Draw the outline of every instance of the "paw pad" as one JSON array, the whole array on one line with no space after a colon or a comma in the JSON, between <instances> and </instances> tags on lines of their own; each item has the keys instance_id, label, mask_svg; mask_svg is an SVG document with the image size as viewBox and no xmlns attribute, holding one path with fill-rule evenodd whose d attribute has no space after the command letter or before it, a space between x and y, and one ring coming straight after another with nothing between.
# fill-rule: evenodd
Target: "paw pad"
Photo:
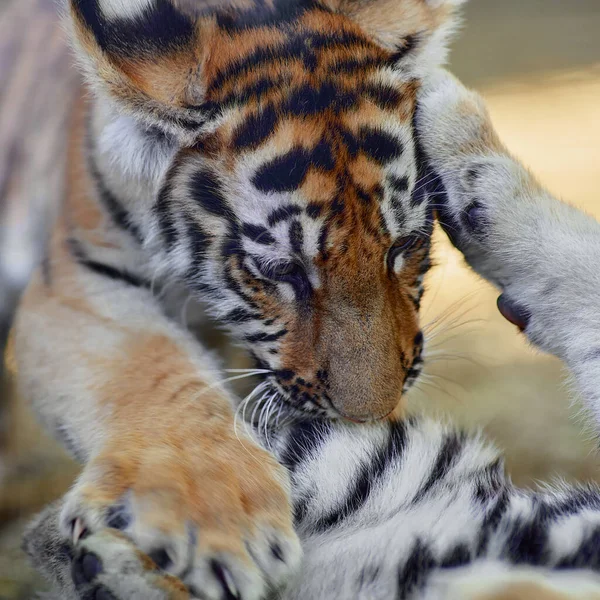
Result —
<instances>
[{"instance_id":1,"label":"paw pad","mask_svg":"<svg viewBox=\"0 0 600 600\"><path fill-rule=\"evenodd\" d=\"M91 553L82 553L73 561L72 568L72 577L74 582L77 587L92 583L103 571L102 564L98 557Z\"/></svg>"},{"instance_id":2,"label":"paw pad","mask_svg":"<svg viewBox=\"0 0 600 600\"><path fill-rule=\"evenodd\" d=\"M515 303L503 294L498 299L497 305L500 312L507 320L518 327L522 332L526 329L531 317L530 312L525 308Z\"/></svg>"}]
</instances>

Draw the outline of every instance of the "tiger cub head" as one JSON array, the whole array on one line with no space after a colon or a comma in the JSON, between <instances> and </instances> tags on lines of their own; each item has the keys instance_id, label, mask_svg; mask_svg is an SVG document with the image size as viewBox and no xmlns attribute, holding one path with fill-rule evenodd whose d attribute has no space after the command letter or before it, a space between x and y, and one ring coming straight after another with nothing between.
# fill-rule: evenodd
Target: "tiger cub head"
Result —
<instances>
[{"instance_id":1,"label":"tiger cub head","mask_svg":"<svg viewBox=\"0 0 600 600\"><path fill-rule=\"evenodd\" d=\"M173 3L166 0L71 0L71 17L77 43L92 84L104 100L133 119L151 142L157 131L175 147L158 180L144 240L169 272L183 279L252 352L280 400L300 410L362 422L385 417L394 410L421 369L423 340L418 315L429 258L433 217L424 158L420 152L413 125L420 81L446 58L446 42L455 24L456 0L206 0Z\"/></svg>"}]
</instances>

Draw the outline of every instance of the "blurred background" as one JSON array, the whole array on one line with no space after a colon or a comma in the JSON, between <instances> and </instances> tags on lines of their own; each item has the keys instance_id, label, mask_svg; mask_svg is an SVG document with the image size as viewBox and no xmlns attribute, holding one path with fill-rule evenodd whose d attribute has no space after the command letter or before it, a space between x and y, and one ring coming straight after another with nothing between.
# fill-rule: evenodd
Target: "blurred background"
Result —
<instances>
[{"instance_id":1,"label":"blurred background","mask_svg":"<svg viewBox=\"0 0 600 600\"><path fill-rule=\"evenodd\" d=\"M505 142L537 175L554 194L600 217L600 0L472 0L466 11L465 26L452 54L452 69L464 82L480 91L488 102L495 124ZM448 416L467 428L481 427L506 452L509 471L519 485L527 486L559 476L579 480L600 479L600 462L589 431L581 418L581 406L569 391L568 379L557 360L534 353L495 310L496 292L467 271L456 253L440 235L435 250L439 266L431 273L423 321L435 321L431 358L426 380L410 399L411 411ZM51 0L0 0L0 348L4 345L17 299L39 257L62 191L66 139L70 109L77 87L77 74L71 63ZM63 493L78 470L39 430L12 388L7 373L0 377L0 600L29 599L43 583L28 569L19 548L20 535L27 518L45 504Z\"/></svg>"}]
</instances>

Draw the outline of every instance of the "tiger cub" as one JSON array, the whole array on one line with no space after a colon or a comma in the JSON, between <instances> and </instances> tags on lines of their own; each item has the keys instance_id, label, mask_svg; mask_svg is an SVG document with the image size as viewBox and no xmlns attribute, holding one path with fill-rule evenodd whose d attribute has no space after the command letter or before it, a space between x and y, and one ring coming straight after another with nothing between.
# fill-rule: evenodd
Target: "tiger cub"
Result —
<instances>
[{"instance_id":1,"label":"tiger cub","mask_svg":"<svg viewBox=\"0 0 600 600\"><path fill-rule=\"evenodd\" d=\"M290 473L296 527L305 554L300 573L273 597L286 600L600 600L600 490L599 486L555 487L529 493L515 488L504 474L501 455L477 436L469 436L438 422L408 418L360 425L299 417L292 425L276 428L263 441ZM600 294L600 223L551 197L499 143L480 100L443 71L430 76L419 94L418 132L436 173L431 190L442 224L471 266L501 289L499 308L535 345L560 357L572 369L598 425L600 377L598 372L600 328L597 316ZM77 549L63 546L57 527L56 507L41 516L28 535L26 546L38 566L61 587L63 599L93 598L167 600L205 599L204 587L186 585L188 573L169 571L182 579L178 580L160 571L119 532L101 532L84 540ZM247 597L223 573L227 600Z\"/></svg>"},{"instance_id":2,"label":"tiger cub","mask_svg":"<svg viewBox=\"0 0 600 600\"><path fill-rule=\"evenodd\" d=\"M107 528L121 529L144 552L210 600L232 596L255 600L291 577L300 564L301 548L294 527L286 469L248 436L237 438L232 396L216 361L193 333L203 327L201 306L253 355L271 401L301 413L362 423L380 420L402 408L402 395L420 375L423 343L418 317L434 216L425 185L426 162L415 136L417 97L423 79L444 60L459 0L239 0L179 2L164 0L69 0L65 9L89 91L73 126L66 197L45 258L22 300L15 325L14 346L22 395L30 399L41 421L85 467L60 512L60 536L77 544Z\"/></svg>"}]
</instances>

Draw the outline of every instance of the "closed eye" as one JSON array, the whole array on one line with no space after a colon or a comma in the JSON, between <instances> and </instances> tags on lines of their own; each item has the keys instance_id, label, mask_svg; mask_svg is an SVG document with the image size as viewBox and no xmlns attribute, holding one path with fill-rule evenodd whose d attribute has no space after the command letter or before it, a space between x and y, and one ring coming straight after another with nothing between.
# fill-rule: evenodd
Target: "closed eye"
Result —
<instances>
[{"instance_id":1,"label":"closed eye","mask_svg":"<svg viewBox=\"0 0 600 600\"><path fill-rule=\"evenodd\" d=\"M305 299L309 296L312 289L307 272L301 264L292 261L270 262L262 261L259 259L255 259L256 267L262 276L273 282L290 284L293 287L298 299Z\"/></svg>"},{"instance_id":2,"label":"closed eye","mask_svg":"<svg viewBox=\"0 0 600 600\"><path fill-rule=\"evenodd\" d=\"M389 272L393 272L397 259L402 255L407 255L421 248L425 242L425 238L421 235L415 234L413 235L405 236L398 239L388 251L387 260L387 264Z\"/></svg>"}]
</instances>

